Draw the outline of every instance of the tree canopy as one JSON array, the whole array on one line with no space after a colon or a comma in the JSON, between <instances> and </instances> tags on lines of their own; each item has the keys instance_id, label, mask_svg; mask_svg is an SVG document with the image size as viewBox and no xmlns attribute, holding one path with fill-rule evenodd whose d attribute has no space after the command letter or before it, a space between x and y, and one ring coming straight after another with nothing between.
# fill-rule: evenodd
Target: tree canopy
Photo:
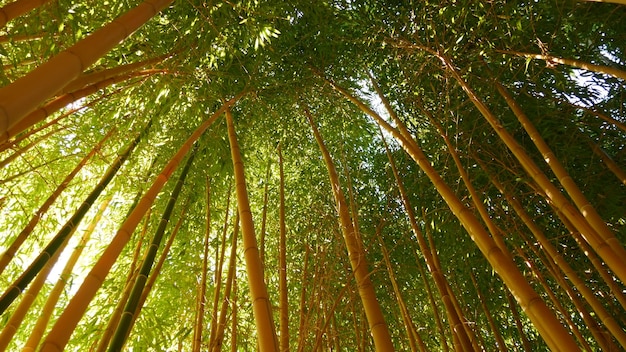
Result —
<instances>
[{"instance_id":1,"label":"tree canopy","mask_svg":"<svg viewBox=\"0 0 626 352\"><path fill-rule=\"evenodd\" d=\"M563 350L612 351L626 348L626 88L626 5L591 1L375 1L367 0L291 1L125 0L0 0L0 289L0 350L175 350L292 351Z\"/></svg>"}]
</instances>

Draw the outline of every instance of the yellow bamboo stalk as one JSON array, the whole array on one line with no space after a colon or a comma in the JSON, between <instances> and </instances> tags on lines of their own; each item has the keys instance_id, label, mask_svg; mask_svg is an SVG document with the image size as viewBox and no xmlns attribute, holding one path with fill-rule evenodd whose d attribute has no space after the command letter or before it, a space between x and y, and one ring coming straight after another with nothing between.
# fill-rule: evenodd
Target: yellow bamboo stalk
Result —
<instances>
[{"instance_id":1,"label":"yellow bamboo stalk","mask_svg":"<svg viewBox=\"0 0 626 352\"><path fill-rule=\"evenodd\" d=\"M28 34L24 35L4 35L0 36L0 43L14 42L27 41L31 41L43 38L45 36L42 34ZM14 66L13 65L7 65L9 69L10 68ZM2 13L0 8L0 14Z\"/></svg>"},{"instance_id":2,"label":"yellow bamboo stalk","mask_svg":"<svg viewBox=\"0 0 626 352\"><path fill-rule=\"evenodd\" d=\"M206 207L206 231L203 245L204 249L202 267L201 278L198 293L196 316L194 327L194 336L192 348L192 351L199 352L201 348L202 340L202 335L204 328L203 324L206 302L206 293L209 252L209 241L211 229L211 190L209 177L207 175L206 180L206 192L207 196Z\"/></svg>"},{"instance_id":3,"label":"yellow bamboo stalk","mask_svg":"<svg viewBox=\"0 0 626 352\"><path fill-rule=\"evenodd\" d=\"M369 277L369 270L365 254L358 240L349 212L344 195L341 189L338 175L336 171L331 157L327 149L308 109L305 107L304 112L309 122L318 145L322 153L327 169L332 186L332 190L337 207L337 211L340 219L342 232L352 268L357 284L359 293L367 319L372 337L377 351L393 351L394 349L390 334L385 321L371 281Z\"/></svg>"},{"instance_id":4,"label":"yellow bamboo stalk","mask_svg":"<svg viewBox=\"0 0 626 352\"><path fill-rule=\"evenodd\" d=\"M589 145L594 153L601 158L606 167L620 180L622 184L626 185L626 173L610 156L595 143L589 139L588 141Z\"/></svg>"},{"instance_id":5,"label":"yellow bamboo stalk","mask_svg":"<svg viewBox=\"0 0 626 352\"><path fill-rule=\"evenodd\" d=\"M381 139L385 148L387 155L397 187L400 192L401 199L412 230L425 261L428 269L433 278L440 297L444 305L445 311L455 342L455 348L461 348L467 350L472 348L471 343L472 337L468 336L467 332L463 327L463 323L464 317L460 316L454 306L453 301L455 300L453 292L448 290L446 279L437 263L436 251L431 251L426 242L422 232L418 224L412 207L409 201L407 193L384 136L381 129L380 131Z\"/></svg>"},{"instance_id":6,"label":"yellow bamboo stalk","mask_svg":"<svg viewBox=\"0 0 626 352\"><path fill-rule=\"evenodd\" d=\"M231 105L235 103L244 93L241 94L226 102L190 136L157 177L150 188L141 199L119 229L109 245L83 282L79 289L57 321L44 342L41 352L62 351L76 326L86 310L88 305L101 285L140 221L150 207L160 191L194 143L213 122Z\"/></svg>"},{"instance_id":7,"label":"yellow bamboo stalk","mask_svg":"<svg viewBox=\"0 0 626 352\"><path fill-rule=\"evenodd\" d=\"M10 138L20 133L70 104L75 102L82 98L86 97L100 90L115 84L137 77L143 77L165 72L162 70L144 70L120 75L115 77L109 78L73 92L61 95L48 102L25 116L18 122L6 131L6 136Z\"/></svg>"},{"instance_id":8,"label":"yellow bamboo stalk","mask_svg":"<svg viewBox=\"0 0 626 352\"><path fill-rule=\"evenodd\" d=\"M381 249L387 270L400 310L401 318L402 318L407 335L408 342L412 352L418 351L418 342L419 344L419 350L423 352L426 351L425 345L414 324L411 318L407 307L397 282L390 258L389 252L382 238L381 232L383 223L382 221L376 229L376 235L381 247Z\"/></svg>"},{"instance_id":9,"label":"yellow bamboo stalk","mask_svg":"<svg viewBox=\"0 0 626 352\"><path fill-rule=\"evenodd\" d=\"M461 202L453 191L445 182L439 174L432 166L421 149L415 147L417 143L406 139L395 129L370 108L352 95L345 89L326 79L333 87L373 119L393 136L413 159L429 178L455 215L466 229L473 240L505 283L513 292L515 298L550 348L556 351L572 351L578 348L572 337L561 324L554 314L528 283L514 263L504 254L470 210Z\"/></svg>"},{"instance_id":10,"label":"yellow bamboo stalk","mask_svg":"<svg viewBox=\"0 0 626 352\"><path fill-rule=\"evenodd\" d=\"M236 261L237 241L240 224L240 217L238 213L235 218L235 223L231 241L231 250L229 260L228 270L224 292L224 297L223 297L216 329L215 338L209 347L211 352L220 352L222 348L224 339L227 315L227 311L231 297L232 286L236 270Z\"/></svg>"},{"instance_id":11,"label":"yellow bamboo stalk","mask_svg":"<svg viewBox=\"0 0 626 352\"><path fill-rule=\"evenodd\" d=\"M51 1L52 0L17 0L0 8L0 28L3 28L10 21L30 11Z\"/></svg>"},{"instance_id":12,"label":"yellow bamboo stalk","mask_svg":"<svg viewBox=\"0 0 626 352\"><path fill-rule=\"evenodd\" d=\"M626 267L625 262L626 252L615 236L605 238L597 233L581 214L551 182L525 151L500 123L490 110L461 76L457 69L448 57L440 53L435 53L445 66L452 76L459 84L466 93L471 101L514 155L528 174L544 191L549 198L573 225L577 228L587 241L620 279L626 283Z\"/></svg>"},{"instance_id":13,"label":"yellow bamboo stalk","mask_svg":"<svg viewBox=\"0 0 626 352\"><path fill-rule=\"evenodd\" d=\"M472 269L470 272L470 277L472 281L478 297L488 322L490 328L493 334L496 341L496 346L498 351L502 351L506 352L508 350L500 332L499 328L496 323L486 303L487 299L483 296Z\"/></svg>"},{"instance_id":14,"label":"yellow bamboo stalk","mask_svg":"<svg viewBox=\"0 0 626 352\"><path fill-rule=\"evenodd\" d=\"M236 270L233 274L233 293L231 299L231 309L232 313L231 326L231 336L230 340L231 348L231 352L238 352L237 345L237 341L238 319L238 297L237 299L238 291L237 273Z\"/></svg>"},{"instance_id":15,"label":"yellow bamboo stalk","mask_svg":"<svg viewBox=\"0 0 626 352\"><path fill-rule=\"evenodd\" d=\"M280 200L279 205L279 282L280 302L279 306L280 310L280 352L289 352L289 320L288 297L287 275L286 240L285 207L285 185L284 178L283 157L280 143L277 148L279 160L279 171L280 187L279 196Z\"/></svg>"},{"instance_id":16,"label":"yellow bamboo stalk","mask_svg":"<svg viewBox=\"0 0 626 352\"><path fill-rule=\"evenodd\" d=\"M297 334L298 336L297 352L301 352L303 349L305 333L306 321L306 285L300 285L299 318L299 322ZM311 250L307 243L305 246L305 250L303 263L301 272L302 274L300 278L302 282L307 282L308 276L309 265L308 264Z\"/></svg>"},{"instance_id":17,"label":"yellow bamboo stalk","mask_svg":"<svg viewBox=\"0 0 626 352\"><path fill-rule=\"evenodd\" d=\"M232 116L230 111L227 107L226 112L226 118L228 129L228 135L231 148L231 155L234 168L238 210L241 220L241 228L243 240L244 254L253 309L253 313L256 324L260 352L277 351L279 347L277 341L270 303L264 278L263 265L260 259L250 207L245 179L244 167L234 127Z\"/></svg>"},{"instance_id":18,"label":"yellow bamboo stalk","mask_svg":"<svg viewBox=\"0 0 626 352\"><path fill-rule=\"evenodd\" d=\"M72 274L74 267L78 260L97 225L101 219L104 212L110 203L112 196L108 196L101 204L96 214L88 226L64 267L58 280L50 292L34 327L32 329L30 335L21 352L34 352L39 344L53 313L55 307Z\"/></svg>"},{"instance_id":19,"label":"yellow bamboo stalk","mask_svg":"<svg viewBox=\"0 0 626 352\"><path fill-rule=\"evenodd\" d=\"M163 55L137 62L118 66L111 68L83 74L75 79L63 88L61 94L70 93L85 87L85 86L92 85L110 78L116 77L133 72L135 72L139 69L146 66L152 66L169 58L172 54L168 53L168 54Z\"/></svg>"},{"instance_id":20,"label":"yellow bamboo stalk","mask_svg":"<svg viewBox=\"0 0 626 352\"><path fill-rule=\"evenodd\" d=\"M86 69L164 8L171 4L173 0L146 0L137 6L111 22L50 59L23 77L0 89L0 143L8 139L7 131L12 128L28 114L33 111L41 104L55 95L65 86L77 77Z\"/></svg>"},{"instance_id":21,"label":"yellow bamboo stalk","mask_svg":"<svg viewBox=\"0 0 626 352\"><path fill-rule=\"evenodd\" d=\"M538 269L536 264L528 258L528 257L518 246L515 249L519 256L530 270L534 277L544 289L544 291L549 297L556 310L560 312L573 334L577 339L582 347L586 351L590 351L590 347L582 335L578 327L574 324L568 311L561 303L550 286L547 283L544 277ZM603 336L597 334L597 331L592 328L598 325L588 320L588 316L579 310L578 312L583 318L583 320L590 330L592 334L602 348L602 350L614 350L607 347ZM538 256L539 263L543 264L547 268L548 272L552 274L548 264L543 260L542 256ZM572 300L575 306L578 307L578 300L576 296L570 295L570 300ZM563 277L555 278L553 279L560 283ZM567 293L570 294L569 287L563 286ZM534 248L532 245L528 247Z\"/></svg>"},{"instance_id":22,"label":"yellow bamboo stalk","mask_svg":"<svg viewBox=\"0 0 626 352\"><path fill-rule=\"evenodd\" d=\"M495 52L533 59L543 60L552 65L561 64L599 73L606 74L621 79L626 80L626 72L622 70L613 67L601 65L595 65L585 61L558 57L549 55L544 55L514 51L504 50L498 50ZM625 0L614 0L623 3Z\"/></svg>"},{"instance_id":23,"label":"yellow bamboo stalk","mask_svg":"<svg viewBox=\"0 0 626 352\"><path fill-rule=\"evenodd\" d=\"M48 261L23 295L19 304L8 320L0 333L0 351L5 351L17 331L21 325L25 317L40 291L53 267L56 263L61 253L69 241L69 236L61 246ZM75 228L71 231L74 232Z\"/></svg>"},{"instance_id":24,"label":"yellow bamboo stalk","mask_svg":"<svg viewBox=\"0 0 626 352\"><path fill-rule=\"evenodd\" d=\"M539 132L525 114L520 106L506 88L494 79L494 83L499 93L502 95L520 123L524 128L544 159L551 169L580 212L591 226L611 247L621 258L626 258L626 251L614 234L589 202L580 189L542 137Z\"/></svg>"},{"instance_id":25,"label":"yellow bamboo stalk","mask_svg":"<svg viewBox=\"0 0 626 352\"><path fill-rule=\"evenodd\" d=\"M14 257L18 250L31 233L43 216L78 173L93 156L99 152L104 142L110 138L116 130L114 127L99 143L95 145L89 153L83 157L79 163L75 167L64 179L40 207L21 232L17 236L13 242L0 257L0 275L6 267Z\"/></svg>"},{"instance_id":26,"label":"yellow bamboo stalk","mask_svg":"<svg viewBox=\"0 0 626 352\"><path fill-rule=\"evenodd\" d=\"M217 330L218 320L218 310L221 287L222 287L222 274L225 257L226 237L228 231L230 203L231 198L232 182L230 182L227 197L225 211L224 221L220 244L221 244L220 250L216 249L216 256L215 261L216 265L216 269L214 273L214 282L213 303L210 324L211 328L208 342L208 346L213 346Z\"/></svg>"},{"instance_id":27,"label":"yellow bamboo stalk","mask_svg":"<svg viewBox=\"0 0 626 352\"><path fill-rule=\"evenodd\" d=\"M595 2L610 3L626 5L626 0L583 0L581 1Z\"/></svg>"},{"instance_id":28,"label":"yellow bamboo stalk","mask_svg":"<svg viewBox=\"0 0 626 352\"><path fill-rule=\"evenodd\" d=\"M495 242L505 255L512 257L505 243L502 238L502 234L492 220L486 208L482 199L472 184L468 173L465 169L455 148L446 134L443 127L425 107L420 104L419 108L435 127L447 146L450 155L451 155L464 184L469 192L474 206L478 211L481 218L486 225ZM398 121L398 126L402 126L403 131L407 129L402 122Z\"/></svg>"},{"instance_id":29,"label":"yellow bamboo stalk","mask_svg":"<svg viewBox=\"0 0 626 352\"><path fill-rule=\"evenodd\" d=\"M606 310L593 292L586 285L586 284L552 244L539 227L535 223L519 201L505 189L501 182L488 172L484 164L478 157L474 158L485 171L493 184L505 198L512 207L514 211L530 231L542 247L545 253L562 272L580 293L589 304L595 312L597 316L607 328L623 346L626 342L626 334L616 321Z\"/></svg>"},{"instance_id":30,"label":"yellow bamboo stalk","mask_svg":"<svg viewBox=\"0 0 626 352\"><path fill-rule=\"evenodd\" d=\"M441 341L441 350L445 352L449 351L447 340L439 310L437 305L425 271L421 263L416 250L415 260L416 266L417 266L421 276L423 284L426 289L428 297L431 307L437 328L439 332Z\"/></svg>"},{"instance_id":31,"label":"yellow bamboo stalk","mask_svg":"<svg viewBox=\"0 0 626 352\"><path fill-rule=\"evenodd\" d=\"M95 349L95 352L104 352L107 348L120 319L126 303L130 295L134 283L139 273L137 265L139 263L143 240L146 236L151 216L151 209L149 209L144 217L143 227L138 237L130 267L125 282L124 287L119 297L115 308L110 318L109 319L105 329L101 332L98 343Z\"/></svg>"}]
</instances>

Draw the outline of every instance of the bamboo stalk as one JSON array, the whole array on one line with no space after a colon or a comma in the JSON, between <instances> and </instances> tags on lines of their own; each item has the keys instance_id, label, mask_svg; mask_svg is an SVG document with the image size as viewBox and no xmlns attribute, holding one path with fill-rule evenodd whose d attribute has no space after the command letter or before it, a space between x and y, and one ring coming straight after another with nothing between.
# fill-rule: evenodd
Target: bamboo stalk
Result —
<instances>
[{"instance_id":1,"label":"bamboo stalk","mask_svg":"<svg viewBox=\"0 0 626 352\"><path fill-rule=\"evenodd\" d=\"M222 272L225 259L226 237L228 230L229 213L232 187L232 181L229 185L226 204L224 221L221 239L221 249L216 248L216 268L214 278L214 289L213 302L210 327L211 327L209 338L209 346L213 346L217 330L218 320L218 310L220 294L222 283Z\"/></svg>"},{"instance_id":2,"label":"bamboo stalk","mask_svg":"<svg viewBox=\"0 0 626 352\"><path fill-rule=\"evenodd\" d=\"M22 349L22 352L34 352L39 344L53 313L54 309L70 278L73 270L86 245L108 206L113 196L108 196L101 204L97 212L72 253L53 288L50 292L46 301L26 343Z\"/></svg>"},{"instance_id":3,"label":"bamboo stalk","mask_svg":"<svg viewBox=\"0 0 626 352\"><path fill-rule=\"evenodd\" d=\"M269 184L271 165L271 159L268 159L267 167L266 172L265 179L263 200L262 217L261 225L260 244L259 242L260 250L260 257L261 261L265 266L265 248L266 226L268 199L269 194L268 190Z\"/></svg>"},{"instance_id":4,"label":"bamboo stalk","mask_svg":"<svg viewBox=\"0 0 626 352\"><path fill-rule=\"evenodd\" d=\"M227 310L229 305L229 301L231 296L232 286L234 280L236 269L236 260L237 242L240 223L240 216L238 212L235 218L235 223L231 241L231 250L229 258L229 262L225 288L224 289L224 295L219 313L219 318L216 325L217 325L215 337L208 349L212 352L220 352L222 348L224 339L227 314Z\"/></svg>"},{"instance_id":5,"label":"bamboo stalk","mask_svg":"<svg viewBox=\"0 0 626 352\"><path fill-rule=\"evenodd\" d=\"M0 28L5 27L8 22L38 7L50 2L50 0L16 0L0 8Z\"/></svg>"},{"instance_id":6,"label":"bamboo stalk","mask_svg":"<svg viewBox=\"0 0 626 352\"><path fill-rule=\"evenodd\" d=\"M101 334L95 350L97 352L105 352L112 336L118 323L133 286L135 279L138 274L138 270L137 265L140 259L141 249L143 245L143 241L146 236L152 212L150 208L144 218L144 223L138 238L129 270L125 282L123 290L118 300L115 308L104 330Z\"/></svg>"},{"instance_id":7,"label":"bamboo stalk","mask_svg":"<svg viewBox=\"0 0 626 352\"><path fill-rule=\"evenodd\" d=\"M0 351L5 351L12 339L24 320L25 317L45 282L49 274L56 263L61 253L64 249L69 241L69 237L67 237L61 245L58 251L55 252L45 264L26 292L24 293L20 302L14 312L13 312L0 333ZM71 230L74 232L75 228Z\"/></svg>"},{"instance_id":8,"label":"bamboo stalk","mask_svg":"<svg viewBox=\"0 0 626 352\"><path fill-rule=\"evenodd\" d=\"M512 289L516 298L550 348L557 350L574 350L578 348L572 337L567 332L553 313L527 282L513 262L504 254L470 211L457 197L452 190L432 166L421 149L415 148L416 142L408 140L370 108L354 97L346 90L335 83L325 78L333 87L373 119L386 130L391 133L429 178L455 215L459 219L481 251L508 287Z\"/></svg>"},{"instance_id":9,"label":"bamboo stalk","mask_svg":"<svg viewBox=\"0 0 626 352\"><path fill-rule=\"evenodd\" d=\"M172 245L186 217L186 213L188 209L189 201L189 197L183 206L178 219L157 261L147 281L139 299L138 308L133 319L133 325L139 315L156 281L167 258Z\"/></svg>"},{"instance_id":10,"label":"bamboo stalk","mask_svg":"<svg viewBox=\"0 0 626 352\"><path fill-rule=\"evenodd\" d=\"M210 242L209 242L211 227L211 189L210 180L207 176L206 181L206 192L207 196L206 207L206 231L203 245L204 249L202 266L200 288L198 294L198 303L196 313L197 315L194 326L194 336L192 348L192 351L199 352L202 344L202 335L204 328L204 317L206 302L206 296L207 278L209 254L209 248Z\"/></svg>"},{"instance_id":11,"label":"bamboo stalk","mask_svg":"<svg viewBox=\"0 0 626 352\"><path fill-rule=\"evenodd\" d=\"M100 90L115 84L137 77L144 78L151 75L165 72L162 70L145 70L143 71L133 72L110 78L96 83L76 91L61 95L57 97L23 117L20 121L14 124L11 128L7 129L6 134L8 139L24 131L35 124L44 120L49 116L67 106Z\"/></svg>"},{"instance_id":12,"label":"bamboo stalk","mask_svg":"<svg viewBox=\"0 0 626 352\"><path fill-rule=\"evenodd\" d=\"M489 309L487 304L487 300L482 293L475 277L473 270L470 270L470 276L483 310L487 319L490 328L493 334L496 341L496 346L499 351L508 351L498 325L496 323L494 318Z\"/></svg>"},{"instance_id":13,"label":"bamboo stalk","mask_svg":"<svg viewBox=\"0 0 626 352\"><path fill-rule=\"evenodd\" d=\"M40 136L37 136L37 138L28 144L18 149L12 154L6 158L0 161L0 169L8 165L20 156L21 156L37 145L42 141L55 134L67 128L66 126L59 126L55 129L53 129Z\"/></svg>"},{"instance_id":14,"label":"bamboo stalk","mask_svg":"<svg viewBox=\"0 0 626 352\"><path fill-rule=\"evenodd\" d=\"M483 162L478 158L474 158L478 163L487 173L491 181L505 198L512 207L514 211L532 233L534 237L540 244L546 254L562 272L565 276L576 288L594 310L596 314L607 328L623 346L626 342L626 334L612 316L606 310L593 292L587 287L585 283L552 244L542 231L535 223L531 217L526 211L521 203L494 177L487 171ZM583 248L584 251L588 252L590 248Z\"/></svg>"},{"instance_id":15,"label":"bamboo stalk","mask_svg":"<svg viewBox=\"0 0 626 352\"><path fill-rule=\"evenodd\" d=\"M318 145L322 153L327 169L332 186L332 190L337 207L337 211L340 219L343 236L353 272L359 289L359 293L367 319L372 337L377 351L393 351L394 349L390 334L385 321L371 281L369 277L369 270L365 254L362 247L359 243L346 203L345 197L341 189L338 176L331 157L325 146L321 136L307 107L305 107L304 112L309 122Z\"/></svg>"},{"instance_id":16,"label":"bamboo stalk","mask_svg":"<svg viewBox=\"0 0 626 352\"><path fill-rule=\"evenodd\" d=\"M519 121L526 131L546 162L549 166L582 215L596 232L608 243L615 252L623 258L626 258L626 252L619 241L590 203L554 153L544 140L539 132L525 114L520 106L514 99L507 89L494 79L494 83L498 91L503 97Z\"/></svg>"},{"instance_id":17,"label":"bamboo stalk","mask_svg":"<svg viewBox=\"0 0 626 352\"><path fill-rule=\"evenodd\" d=\"M115 332L109 346L108 351L113 352L121 351L131 331L139 309L140 298L143 291L150 272L154 264L158 249L161 243L175 205L181 192L182 187L196 155L197 145L196 145L189 156L173 189L153 238L147 250L138 276L136 277L135 282Z\"/></svg>"},{"instance_id":18,"label":"bamboo stalk","mask_svg":"<svg viewBox=\"0 0 626 352\"><path fill-rule=\"evenodd\" d=\"M300 289L299 314L299 322L298 329L297 333L298 337L297 351L299 352L303 351L304 345L305 334L306 318L306 285L300 285ZM308 277L309 263L310 252L311 250L307 243L305 245L305 250L301 280L301 282L307 282Z\"/></svg>"},{"instance_id":19,"label":"bamboo stalk","mask_svg":"<svg viewBox=\"0 0 626 352\"><path fill-rule=\"evenodd\" d=\"M158 13L172 3L172 0L146 0L124 14L50 59L25 76L0 89L0 143L6 141L9 137L7 133L28 114L33 111L42 103L53 96L95 62Z\"/></svg>"},{"instance_id":20,"label":"bamboo stalk","mask_svg":"<svg viewBox=\"0 0 626 352\"><path fill-rule=\"evenodd\" d=\"M422 232L418 224L412 207L409 201L407 192L400 177L399 173L381 129L379 129L381 137L398 190L410 225L419 247L427 265L428 270L433 278L440 297L443 303L450 328L456 341L455 345L457 349L472 350L471 341L472 339L463 328L463 323L464 317L458 315L453 303L455 299L453 292L449 291L446 279L437 263L437 258L432 250L427 245Z\"/></svg>"},{"instance_id":21,"label":"bamboo stalk","mask_svg":"<svg viewBox=\"0 0 626 352\"><path fill-rule=\"evenodd\" d=\"M435 53L468 96L471 101L514 155L528 174L542 189L549 198L565 216L581 233L587 241L621 280L626 283L626 267L624 260L626 253L619 240L611 234L600 234L586 221L584 217L565 197L550 181L512 136L508 133L489 109L461 76L449 58L439 53Z\"/></svg>"},{"instance_id":22,"label":"bamboo stalk","mask_svg":"<svg viewBox=\"0 0 626 352\"><path fill-rule=\"evenodd\" d=\"M96 144L89 153L87 153L75 167L57 187L54 191L39 208L31 218L28 223L5 252L4 252L0 258L0 275L13 258L18 250L50 207L74 178L76 175L93 156L100 151L102 146L113 134L117 130L114 128L104 136L101 141Z\"/></svg>"},{"instance_id":23,"label":"bamboo stalk","mask_svg":"<svg viewBox=\"0 0 626 352\"><path fill-rule=\"evenodd\" d=\"M141 219L145 214L164 185L194 143L203 133L224 111L230 105L234 104L245 93L241 93L227 102L199 127L194 132L180 148L157 177L150 188L144 195L126 219L109 245L83 282L79 289L57 321L44 342L41 352L61 351L68 341L72 332L107 275L134 231Z\"/></svg>"},{"instance_id":24,"label":"bamboo stalk","mask_svg":"<svg viewBox=\"0 0 626 352\"><path fill-rule=\"evenodd\" d=\"M608 75L625 80L626 80L626 72L622 70L608 66L598 65L593 64L580 60L556 57L556 56L529 53L507 50L495 50L499 53L534 59L543 60L552 65L561 64L570 66L585 70ZM626 3L626 0L612 0L619 3Z\"/></svg>"},{"instance_id":25,"label":"bamboo stalk","mask_svg":"<svg viewBox=\"0 0 626 352\"><path fill-rule=\"evenodd\" d=\"M401 317L403 321L411 351L415 352L418 351L418 341L420 346L419 351L426 351L423 341L418 333L412 321L405 301L401 294L390 259L389 252L381 236L381 229L384 224L382 220L378 227L377 225L376 233L377 239L380 244L386 268L394 291L395 297L400 309Z\"/></svg>"},{"instance_id":26,"label":"bamboo stalk","mask_svg":"<svg viewBox=\"0 0 626 352\"><path fill-rule=\"evenodd\" d=\"M283 157L280 143L277 148L279 163L279 176L280 182L279 196L280 200L279 205L279 280L280 304L279 303L280 312L280 352L289 352L289 322L288 289L287 280L286 235L285 212L285 185L283 163Z\"/></svg>"},{"instance_id":27,"label":"bamboo stalk","mask_svg":"<svg viewBox=\"0 0 626 352\"><path fill-rule=\"evenodd\" d=\"M64 94L73 92L83 88L106 80L110 78L116 77L136 72L142 72L138 69L148 66L152 66L161 62L171 57L173 55L167 52L167 54L140 61L93 72L83 74L75 79L63 88L60 93Z\"/></svg>"},{"instance_id":28,"label":"bamboo stalk","mask_svg":"<svg viewBox=\"0 0 626 352\"><path fill-rule=\"evenodd\" d=\"M253 309L253 314L255 319L260 352L265 352L278 350L278 343L276 336L272 313L264 277L263 265L260 259L250 207L244 172L244 167L234 127L232 116L230 111L227 107L226 112L226 118L228 129L228 135L231 148L231 156L234 168L238 210L241 220L241 228L243 240L244 254Z\"/></svg>"},{"instance_id":29,"label":"bamboo stalk","mask_svg":"<svg viewBox=\"0 0 626 352\"><path fill-rule=\"evenodd\" d=\"M133 140L110 166L96 186L79 207L72 216L58 232L49 242L41 253L36 257L25 271L11 285L0 298L0 314L5 311L14 300L30 283L45 264L62 246L62 245L79 224L90 208L114 177L124 163L130 156L133 151L149 128L149 123L144 130Z\"/></svg>"}]
</instances>

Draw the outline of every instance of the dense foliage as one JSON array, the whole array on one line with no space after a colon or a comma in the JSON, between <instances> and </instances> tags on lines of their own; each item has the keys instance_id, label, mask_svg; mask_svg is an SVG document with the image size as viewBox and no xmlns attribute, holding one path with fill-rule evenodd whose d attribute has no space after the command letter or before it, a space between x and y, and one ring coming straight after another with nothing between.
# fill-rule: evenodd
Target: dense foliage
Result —
<instances>
[{"instance_id":1,"label":"dense foliage","mask_svg":"<svg viewBox=\"0 0 626 352\"><path fill-rule=\"evenodd\" d=\"M604 324L612 318L623 332L626 325L624 282L570 222L548 192L524 168L459 82L465 81L540 170L569 201L572 196L543 159L557 159L620 244L626 241L626 148L626 94L624 78L557 61L561 58L626 71L626 6L584 1L474 1L466 0L390 2L363 0L299 1L227 1L177 0L86 70L92 72L157 58L131 75L70 104L0 146L0 251L5 252L35 215L41 219L0 277L0 289L6 291L74 214L116 159L139 133L144 133L139 143L81 220L25 319L8 346L8 351L22 349L64 264L104 202L104 210L52 314L51 327L135 205L194 130L228 99L246 92L231 108L243 157L253 218L276 324L279 310L279 187L278 144L284 157L290 345L292 350L370 351L374 348L345 245L327 169L304 111L308 108L334 161L371 272L370 276L396 350L412 350L410 340L421 339L416 349L447 350L460 344L451 329L443 298L413 231L387 153L392 156L419 227L458 305L457 311L474 346L487 350L546 350L547 345L485 256L433 183L396 140L334 86L343 87L395 126L404 125L440 176L473 215L480 219L480 206L489 214L481 223L500 241L522 274L584 350L626 347ZM236 209L231 156L225 120L220 117L200 138L156 258L178 222L179 227L158 277L124 346L135 351L192 350L208 227L208 267L202 350L209 349L215 291L226 282ZM4 87L141 2L137 0L56 0L9 22L0 32L0 82ZM161 192L131 238L72 335L67 350L95 350L134 270L139 268L173 192L185 159ZM244 248L237 249L236 283L230 300L223 348L256 351L256 334L244 262ZM505 88L555 155L543 156L497 87ZM75 167L98 144L98 148L45 213L37 211ZM520 208L573 270L564 274L520 213ZM610 316L594 311L569 276L578 275ZM0 315L0 326L5 326L18 305L17 300ZM408 315L420 338L409 335L403 315ZM216 281L217 263L224 263L220 281ZM381 99L399 116L396 122Z\"/></svg>"}]
</instances>

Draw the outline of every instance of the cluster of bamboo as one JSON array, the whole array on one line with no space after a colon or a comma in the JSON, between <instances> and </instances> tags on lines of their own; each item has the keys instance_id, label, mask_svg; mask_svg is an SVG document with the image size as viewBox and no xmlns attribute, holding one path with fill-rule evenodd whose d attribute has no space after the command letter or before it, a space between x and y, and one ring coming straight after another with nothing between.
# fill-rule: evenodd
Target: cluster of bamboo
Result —
<instances>
[{"instance_id":1,"label":"cluster of bamboo","mask_svg":"<svg viewBox=\"0 0 626 352\"><path fill-rule=\"evenodd\" d=\"M194 144L220 116L226 115L238 206L235 235L241 226L243 250L260 351L287 350L289 342L285 259L284 188L281 155L280 292L280 342L276 334L266 284L264 282L262 251L258 249L241 158L230 107L247 94L247 91L223 101L222 107L198 127L154 180L149 190L136 203L108 247L88 275L42 343L48 318L63 289L63 280L55 287L23 351L32 351L41 345L41 351L61 351L141 220L148 215L152 203L181 162L186 161L139 274L125 292L125 304L111 320L97 350L121 350L164 259L155 260L166 226L195 154ZM167 59L170 55L163 56L85 75L83 71L171 2L171 0L147 0L121 17L50 59L29 74L0 89L0 152L75 111L68 112L36 129L31 128L70 103L119 82L167 72L161 69L143 69ZM391 118L391 123L348 90L316 71L314 72L344 97L369 116L396 140L427 176L500 277L552 351L572 351L587 343L570 323L574 337L535 291L514 263L511 251L505 246L501 232L491 219L481 200L481 196L473 187L447 135L424 107L422 112L437 127L462 176L480 219L459 198L433 167L418 143L397 115L372 75L371 81ZM596 267L622 305L626 307L626 299L617 281L626 282L626 250L589 202L505 87L494 81L498 91L508 104L561 184L556 187L502 125L462 76L447 55L423 46L403 42L393 44L413 50L425 51L441 61L443 69L449 73L517 159L537 186L536 191L546 197L556 210L562 221L590 255L596 253L612 274L599 263ZM309 123L328 170L344 241L376 350L391 351L395 349L371 280L364 248L359 238L354 209L351 209L339 181L340 179L310 109L303 100L298 103ZM7 347L76 226L141 140L141 133L121 153L83 205L24 272L0 297L0 312L4 312L21 295L21 301L0 334L0 349ZM570 280L604 325L612 337L606 337L596 329L590 329L603 350L617 350L613 337L622 348L626 348L626 334L584 282L561 256L520 204L497 180L492 180L527 226L550 260L549 267L564 274L555 277ZM389 160L401 194L401 200L437 291L444 301L445 311L458 350L480 350L473 332L466 324L457 299L441 271L433 243L422 233L390 153ZM87 155L46 201L0 258L0 272L2 273L43 215L71 180L111 135L112 131ZM392 272L388 256L385 257L412 350L425 350L424 343L408 314ZM221 296L218 289L213 300L210 345L218 349L222 342L228 301L224 299L218 316L218 298ZM626 72L574 60L515 52L506 53L569 65L626 79ZM193 351L200 350L206 291L207 246L205 244L203 279L197 309ZM0 9L0 25L47 1L17 1ZM236 234L233 238L225 296L230 297L235 282ZM598 149L598 153L623 184L626 184L626 174ZM74 252L61 277L70 275L81 251ZM594 114L626 132L626 125L597 112ZM0 168L28 150L28 145L0 162ZM590 311L582 314L589 326L597 325ZM501 336L495 335L501 349L505 345ZM177 234L175 230L168 240L167 249ZM216 272L216 282L220 282L222 271ZM224 262L224 246L218 261ZM106 208L108 200L101 205L101 212ZM89 232L80 241L88 241Z\"/></svg>"}]
</instances>

